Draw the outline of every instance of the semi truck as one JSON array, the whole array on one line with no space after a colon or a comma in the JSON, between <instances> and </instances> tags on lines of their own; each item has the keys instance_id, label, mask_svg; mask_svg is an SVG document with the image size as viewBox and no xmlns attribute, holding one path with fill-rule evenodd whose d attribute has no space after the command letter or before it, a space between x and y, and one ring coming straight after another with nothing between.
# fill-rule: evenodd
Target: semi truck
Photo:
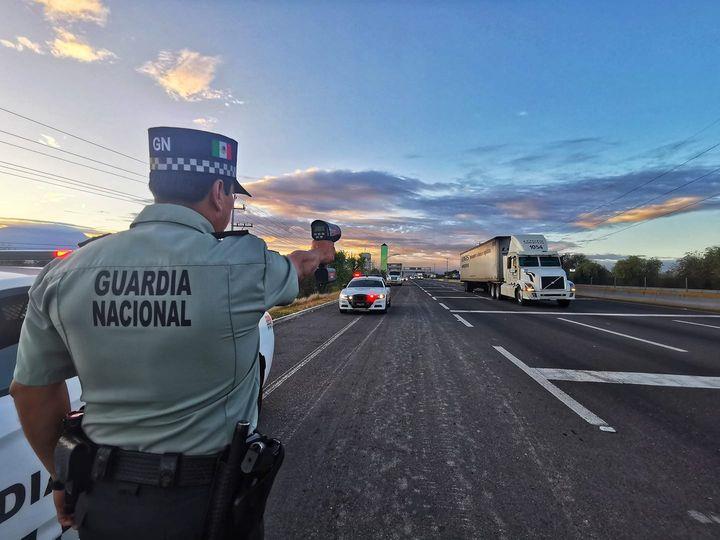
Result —
<instances>
[{"instance_id":1,"label":"semi truck","mask_svg":"<svg viewBox=\"0 0 720 540\"><path fill-rule=\"evenodd\" d=\"M557 252L548 250L547 241L543 235L524 235L497 236L470 249L461 253L460 279L468 293L480 288L489 293L492 298L497 300L503 297L513 298L518 304L523 305L529 301L556 301L559 306L567 308L575 297L575 288L573 283L569 281L562 267L560 258Z\"/></svg>"},{"instance_id":2,"label":"semi truck","mask_svg":"<svg viewBox=\"0 0 720 540\"><path fill-rule=\"evenodd\" d=\"M387 263L387 281L388 285L402 285L403 281L402 274L402 270L403 266L402 263Z\"/></svg>"}]
</instances>

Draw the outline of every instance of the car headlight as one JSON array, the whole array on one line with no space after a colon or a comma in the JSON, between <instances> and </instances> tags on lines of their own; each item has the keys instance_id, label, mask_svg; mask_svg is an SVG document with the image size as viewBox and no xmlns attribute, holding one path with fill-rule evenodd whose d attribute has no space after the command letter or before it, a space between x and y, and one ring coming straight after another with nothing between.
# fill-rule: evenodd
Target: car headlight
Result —
<instances>
[{"instance_id":1,"label":"car headlight","mask_svg":"<svg viewBox=\"0 0 720 540\"><path fill-rule=\"evenodd\" d=\"M340 294L340 298L343 299L347 299L350 297L346 294Z\"/></svg>"},{"instance_id":2,"label":"car headlight","mask_svg":"<svg viewBox=\"0 0 720 540\"><path fill-rule=\"evenodd\" d=\"M531 292L535 290L532 284L526 284L525 287L525 291L529 291Z\"/></svg>"},{"instance_id":3,"label":"car headlight","mask_svg":"<svg viewBox=\"0 0 720 540\"><path fill-rule=\"evenodd\" d=\"M383 299L385 298L385 294L379 294L378 297L379 299Z\"/></svg>"}]
</instances>

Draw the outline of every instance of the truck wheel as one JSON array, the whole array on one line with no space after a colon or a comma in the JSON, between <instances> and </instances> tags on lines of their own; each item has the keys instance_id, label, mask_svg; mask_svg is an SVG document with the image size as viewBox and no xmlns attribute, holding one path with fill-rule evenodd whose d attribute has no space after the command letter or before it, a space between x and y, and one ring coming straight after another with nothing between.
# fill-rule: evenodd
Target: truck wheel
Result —
<instances>
[{"instance_id":1,"label":"truck wheel","mask_svg":"<svg viewBox=\"0 0 720 540\"><path fill-rule=\"evenodd\" d=\"M515 294L515 298L518 304L522 306L526 304L526 300L522 297L522 294L520 288L517 288Z\"/></svg>"},{"instance_id":2,"label":"truck wheel","mask_svg":"<svg viewBox=\"0 0 720 540\"><path fill-rule=\"evenodd\" d=\"M559 307L566 308L570 306L571 301L566 299L561 299L556 301Z\"/></svg>"},{"instance_id":3,"label":"truck wheel","mask_svg":"<svg viewBox=\"0 0 720 540\"><path fill-rule=\"evenodd\" d=\"M470 293L472 293L473 289L473 283L471 282L466 281L464 284L465 284L465 292Z\"/></svg>"}]
</instances>

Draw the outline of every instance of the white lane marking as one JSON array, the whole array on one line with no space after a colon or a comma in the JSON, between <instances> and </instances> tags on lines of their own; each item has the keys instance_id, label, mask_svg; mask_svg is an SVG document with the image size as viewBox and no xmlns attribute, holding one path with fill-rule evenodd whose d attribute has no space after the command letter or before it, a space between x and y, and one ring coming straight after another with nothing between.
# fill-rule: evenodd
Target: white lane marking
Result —
<instances>
[{"instance_id":1,"label":"white lane marking","mask_svg":"<svg viewBox=\"0 0 720 540\"><path fill-rule=\"evenodd\" d=\"M267 386L263 393L263 398L267 397L276 389L305 365L317 356L328 347L350 328L360 320L360 318L356 318L335 334L327 341L313 351L300 362L280 376Z\"/></svg>"},{"instance_id":2,"label":"white lane marking","mask_svg":"<svg viewBox=\"0 0 720 540\"><path fill-rule=\"evenodd\" d=\"M690 314L638 314L616 313L592 313L588 312L576 313L571 313L555 311L515 311L493 310L452 310L453 313L499 314L524 315L543 315L556 316L559 314L566 316L587 316L610 317L663 317L668 318L673 317L696 318L720 318L720 315Z\"/></svg>"},{"instance_id":3,"label":"white lane marking","mask_svg":"<svg viewBox=\"0 0 720 540\"><path fill-rule=\"evenodd\" d=\"M432 299L436 301L437 301L437 298L434 296L432 296Z\"/></svg>"},{"instance_id":4,"label":"white lane marking","mask_svg":"<svg viewBox=\"0 0 720 540\"><path fill-rule=\"evenodd\" d=\"M582 326L629 339L660 347L678 352L685 353L689 351L649 340L644 339L604 328L590 325L567 319L558 317L559 320L573 324Z\"/></svg>"},{"instance_id":5,"label":"white lane marking","mask_svg":"<svg viewBox=\"0 0 720 540\"><path fill-rule=\"evenodd\" d=\"M443 303L439 303L439 305L443 307L444 309L449 310L449 307Z\"/></svg>"},{"instance_id":6,"label":"white lane marking","mask_svg":"<svg viewBox=\"0 0 720 540\"><path fill-rule=\"evenodd\" d=\"M455 318L466 326L466 327L473 328L473 325L459 315L455 314L454 313L454 317L457 317Z\"/></svg>"},{"instance_id":7,"label":"white lane marking","mask_svg":"<svg viewBox=\"0 0 720 540\"><path fill-rule=\"evenodd\" d=\"M698 326L717 329L720 329L720 326L711 325L692 322L688 321L678 320L674 320L673 322L688 324Z\"/></svg>"},{"instance_id":8,"label":"white lane marking","mask_svg":"<svg viewBox=\"0 0 720 540\"><path fill-rule=\"evenodd\" d=\"M350 363L353 357L368 341L372 335L384 321L386 317L382 317L378 323L352 351L345 355L344 361L340 361L327 379L320 381L320 385L325 384L324 388L314 399L312 405L305 407L305 412L298 421L294 421L289 432L283 432L279 435L285 440L290 440L308 417L312 415L315 408L323 399L326 394L333 384L344 371Z\"/></svg>"},{"instance_id":9,"label":"white lane marking","mask_svg":"<svg viewBox=\"0 0 720 540\"><path fill-rule=\"evenodd\" d=\"M527 365L520 360L501 346L492 346L496 350L518 367L550 393L584 420L592 425L598 426L602 431L611 432L615 432L615 429L610 426L602 419L586 408L552 383L536 369Z\"/></svg>"},{"instance_id":10,"label":"white lane marking","mask_svg":"<svg viewBox=\"0 0 720 540\"><path fill-rule=\"evenodd\" d=\"M467 299L486 300L490 300L490 298L478 296L439 296L436 298L453 299Z\"/></svg>"},{"instance_id":11,"label":"white lane marking","mask_svg":"<svg viewBox=\"0 0 720 540\"><path fill-rule=\"evenodd\" d=\"M712 513L705 514L696 510L690 510L686 513L692 518L701 523L706 524L714 524L712 523L720 524L720 516Z\"/></svg>"},{"instance_id":12,"label":"white lane marking","mask_svg":"<svg viewBox=\"0 0 720 540\"><path fill-rule=\"evenodd\" d=\"M720 389L720 377L665 374L649 373L579 370L547 368L535 368L549 380L557 380L577 382L594 382L599 383L622 384L691 388Z\"/></svg>"}]
</instances>

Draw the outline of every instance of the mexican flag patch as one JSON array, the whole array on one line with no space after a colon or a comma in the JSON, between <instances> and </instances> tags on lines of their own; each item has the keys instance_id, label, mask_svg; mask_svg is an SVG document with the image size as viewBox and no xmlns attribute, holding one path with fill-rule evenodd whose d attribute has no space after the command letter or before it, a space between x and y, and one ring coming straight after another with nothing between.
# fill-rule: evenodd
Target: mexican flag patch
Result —
<instances>
[{"instance_id":1,"label":"mexican flag patch","mask_svg":"<svg viewBox=\"0 0 720 540\"><path fill-rule=\"evenodd\" d=\"M226 159L228 160L232 159L232 149L231 145L223 141L213 140L212 143L212 153L213 157Z\"/></svg>"}]
</instances>

